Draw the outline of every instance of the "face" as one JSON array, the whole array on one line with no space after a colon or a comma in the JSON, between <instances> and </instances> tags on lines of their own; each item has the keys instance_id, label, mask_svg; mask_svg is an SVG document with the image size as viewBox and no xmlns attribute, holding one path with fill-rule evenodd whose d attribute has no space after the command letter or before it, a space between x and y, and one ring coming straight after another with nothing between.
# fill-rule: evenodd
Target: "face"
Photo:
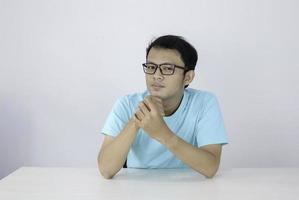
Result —
<instances>
[{"instance_id":1,"label":"face","mask_svg":"<svg viewBox=\"0 0 299 200\"><path fill-rule=\"evenodd\" d=\"M163 75L158 68L154 74L146 74L146 82L147 88L151 95L159 97L164 100L175 98L180 98L184 90L185 85L190 83L185 81L184 70L179 68L175 68L175 71L173 75ZM174 64L180 66L184 66L184 62L181 60L180 55L176 50L169 49L155 48L151 48L148 54L147 61L153 63L157 64L168 63Z\"/></svg>"}]
</instances>

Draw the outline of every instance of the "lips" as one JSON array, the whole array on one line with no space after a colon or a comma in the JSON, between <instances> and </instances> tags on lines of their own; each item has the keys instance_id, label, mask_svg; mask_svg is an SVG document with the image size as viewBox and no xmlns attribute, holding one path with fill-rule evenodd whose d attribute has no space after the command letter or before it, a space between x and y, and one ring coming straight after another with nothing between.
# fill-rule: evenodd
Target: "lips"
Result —
<instances>
[{"instance_id":1,"label":"lips","mask_svg":"<svg viewBox=\"0 0 299 200\"><path fill-rule=\"evenodd\" d=\"M166 87L161 84L156 83L151 85L153 86L151 87L161 88Z\"/></svg>"},{"instance_id":2,"label":"lips","mask_svg":"<svg viewBox=\"0 0 299 200\"><path fill-rule=\"evenodd\" d=\"M158 91L165 87L165 86L162 85L157 83L152 84L151 86L153 90L154 91Z\"/></svg>"}]
</instances>

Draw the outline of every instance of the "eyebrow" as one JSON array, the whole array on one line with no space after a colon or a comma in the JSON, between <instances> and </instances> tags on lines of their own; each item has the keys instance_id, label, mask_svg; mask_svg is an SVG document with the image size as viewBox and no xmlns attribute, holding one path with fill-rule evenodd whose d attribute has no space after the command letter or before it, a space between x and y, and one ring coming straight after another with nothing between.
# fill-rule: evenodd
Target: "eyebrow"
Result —
<instances>
[{"instance_id":1,"label":"eyebrow","mask_svg":"<svg viewBox=\"0 0 299 200\"><path fill-rule=\"evenodd\" d=\"M164 64L168 64L177 65L177 64L166 62L164 63L162 63L160 64L159 65ZM157 65L159 64L156 64L156 63L149 61L146 63L153 64Z\"/></svg>"}]
</instances>

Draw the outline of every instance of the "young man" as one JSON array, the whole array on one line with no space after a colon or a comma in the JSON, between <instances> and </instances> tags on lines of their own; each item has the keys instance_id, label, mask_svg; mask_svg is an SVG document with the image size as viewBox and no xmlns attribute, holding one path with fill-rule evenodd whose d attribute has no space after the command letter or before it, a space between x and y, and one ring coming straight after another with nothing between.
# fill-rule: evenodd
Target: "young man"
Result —
<instances>
[{"instance_id":1,"label":"young man","mask_svg":"<svg viewBox=\"0 0 299 200\"><path fill-rule=\"evenodd\" d=\"M125 164L132 168L180 168L189 167L209 178L213 177L217 171L220 163L222 145L227 143L227 139L223 121L218 103L216 98L212 93L199 90L191 89L187 88L192 81L195 75L194 71L197 60L197 53L194 47L179 36L167 35L158 38L149 45L146 52L146 61L143 65L146 81L147 89L145 92L128 95L118 99L114 106L105 123L102 132L105 136L98 158L99 169L104 178L111 179Z\"/></svg>"}]
</instances>

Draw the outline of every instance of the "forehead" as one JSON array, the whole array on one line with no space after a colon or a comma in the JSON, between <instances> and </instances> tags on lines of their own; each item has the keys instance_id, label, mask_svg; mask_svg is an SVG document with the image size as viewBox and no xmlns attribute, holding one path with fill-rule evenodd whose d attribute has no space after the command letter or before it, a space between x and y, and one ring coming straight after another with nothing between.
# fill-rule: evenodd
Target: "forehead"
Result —
<instances>
[{"instance_id":1,"label":"forehead","mask_svg":"<svg viewBox=\"0 0 299 200\"><path fill-rule=\"evenodd\" d=\"M149 62L153 62L157 64L166 63L171 63L179 65L184 65L184 63L181 58L180 53L176 50L171 49L155 48L151 48L151 49L148 54L147 61Z\"/></svg>"}]
</instances>

